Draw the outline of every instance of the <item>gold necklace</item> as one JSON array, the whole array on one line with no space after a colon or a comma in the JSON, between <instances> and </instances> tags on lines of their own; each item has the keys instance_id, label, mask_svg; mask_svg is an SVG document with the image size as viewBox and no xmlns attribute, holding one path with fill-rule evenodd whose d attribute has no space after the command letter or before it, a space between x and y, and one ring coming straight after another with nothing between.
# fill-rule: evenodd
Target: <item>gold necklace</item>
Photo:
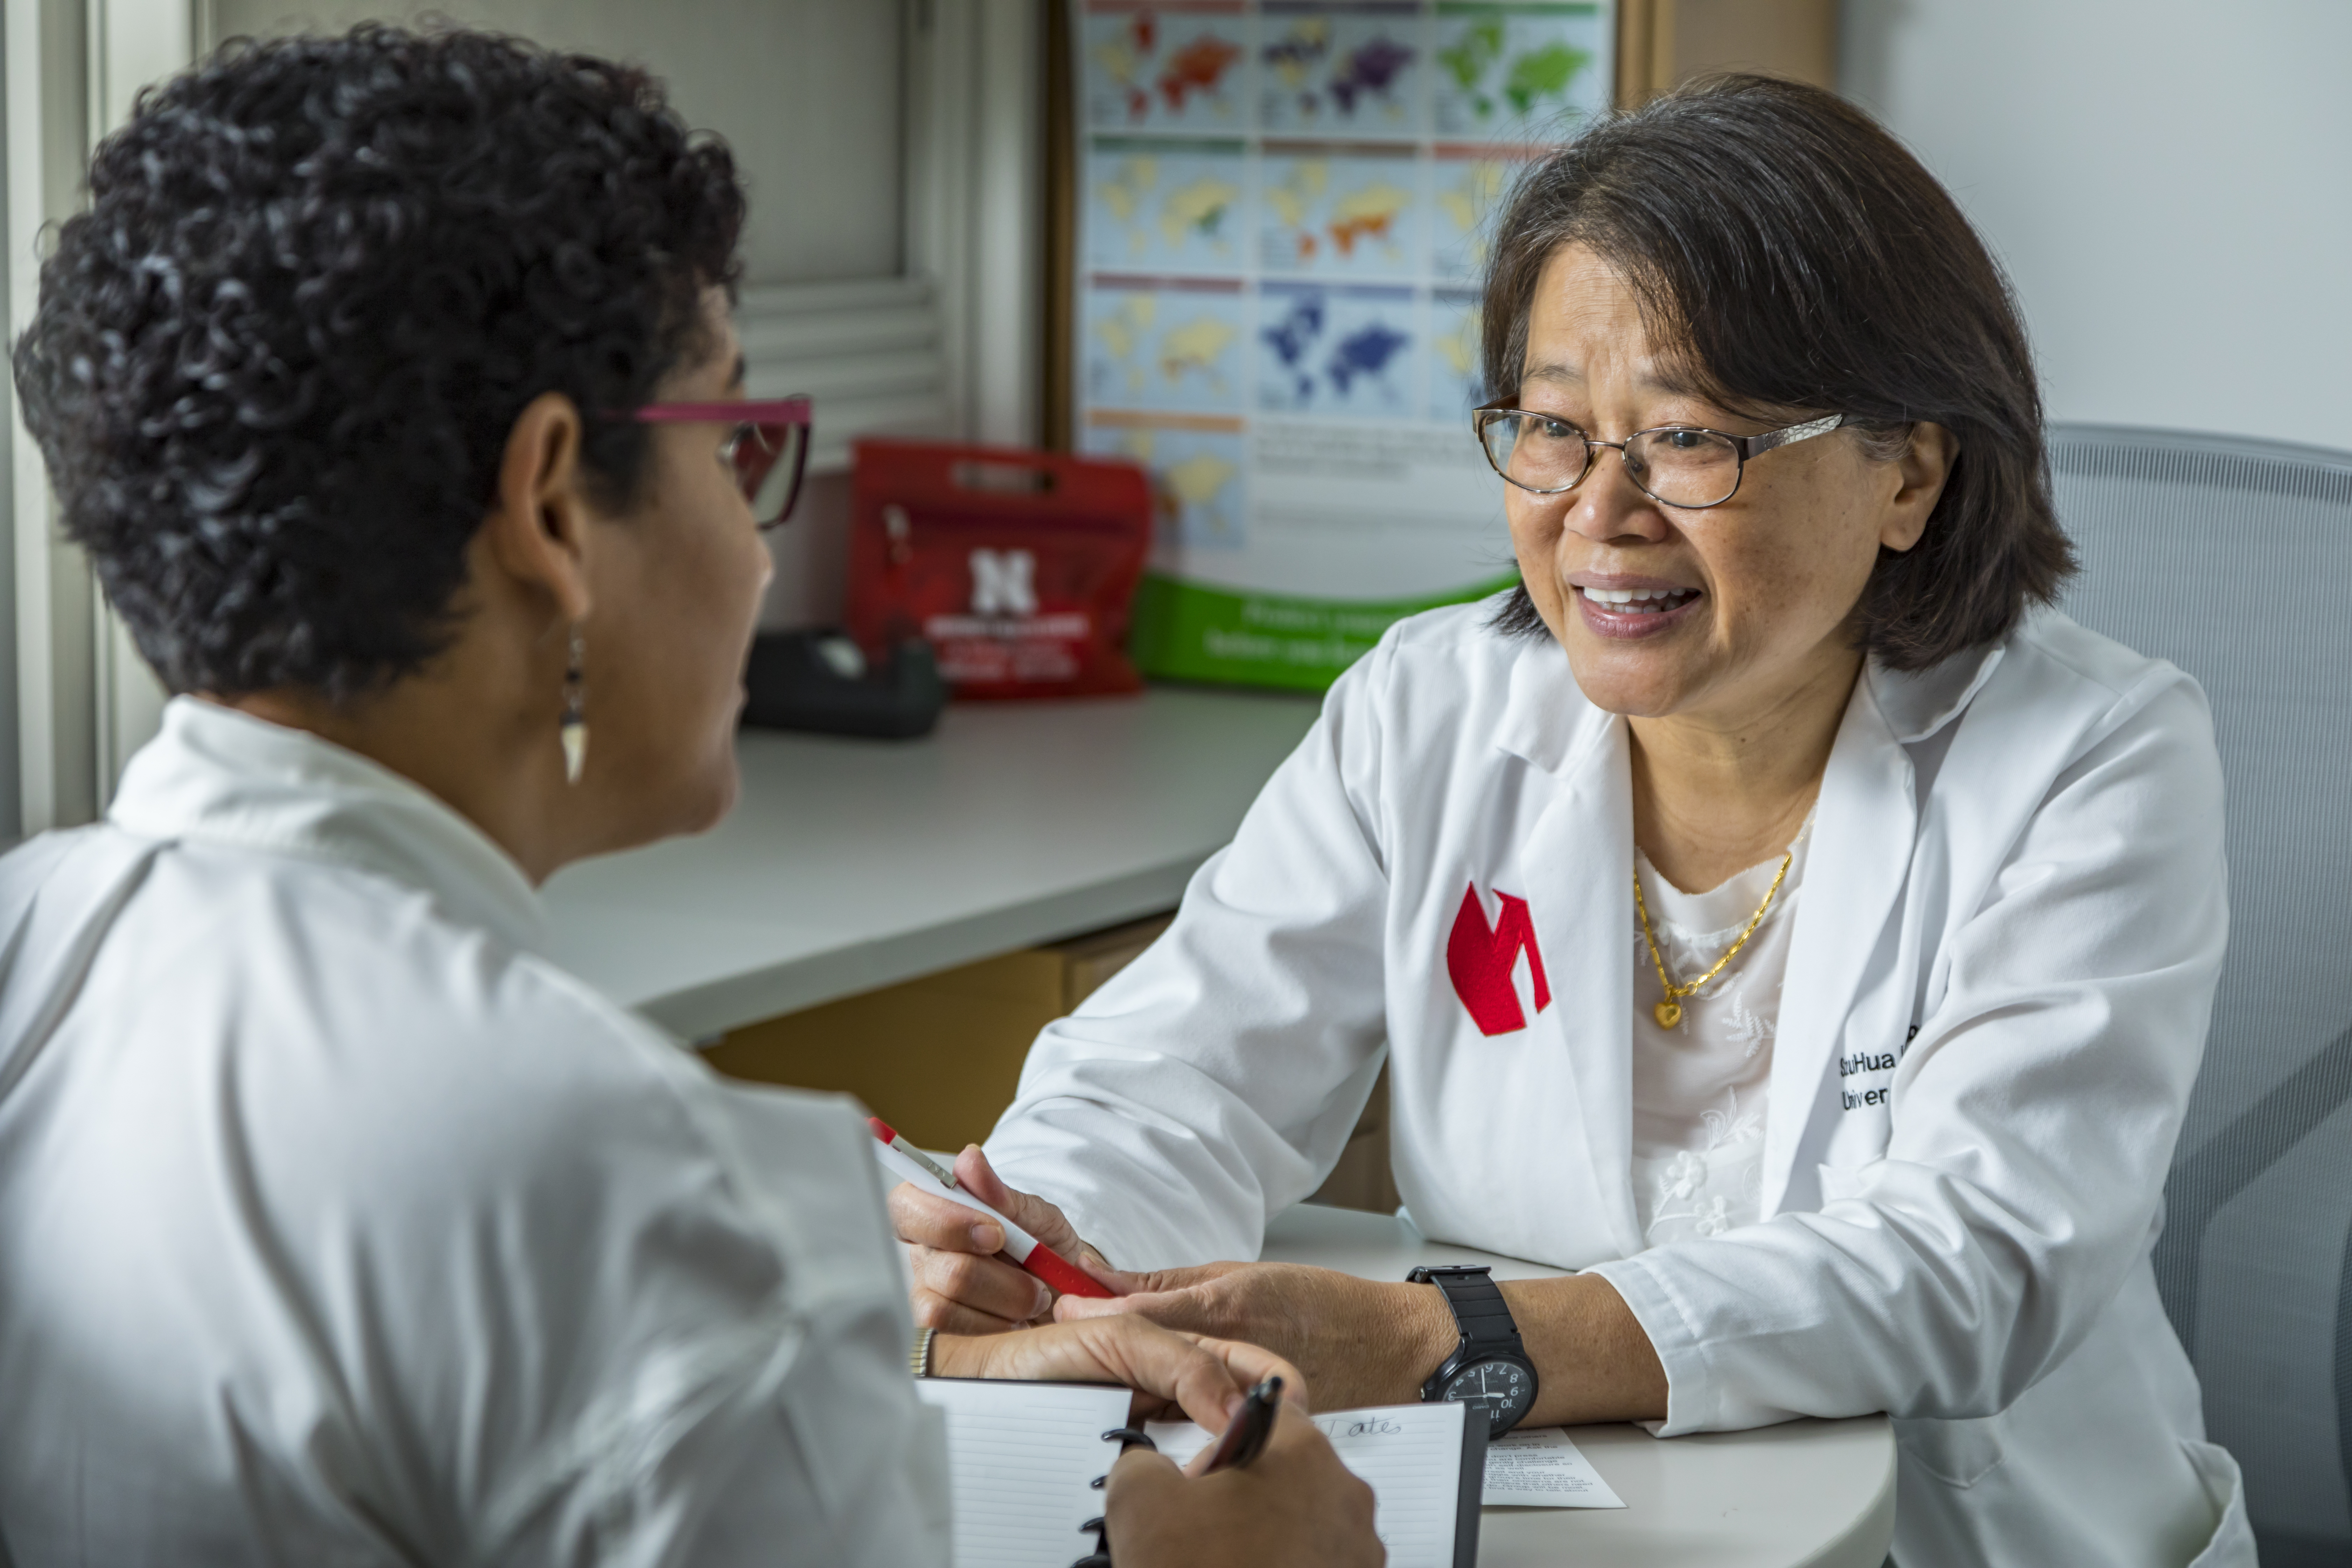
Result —
<instances>
[{"instance_id":1,"label":"gold necklace","mask_svg":"<svg viewBox=\"0 0 2352 1568\"><path fill-rule=\"evenodd\" d=\"M1694 994L1717 976L1740 951L1768 912L1793 859L1793 844L1784 858L1769 891L1742 932L1706 974L1690 984L1678 985L1668 977L1649 919L1636 866L1633 874L1633 893L1645 942L1664 991L1664 999L1654 1007L1654 1016L1662 1028L1676 1027L1683 1015L1679 998Z\"/></svg>"}]
</instances>

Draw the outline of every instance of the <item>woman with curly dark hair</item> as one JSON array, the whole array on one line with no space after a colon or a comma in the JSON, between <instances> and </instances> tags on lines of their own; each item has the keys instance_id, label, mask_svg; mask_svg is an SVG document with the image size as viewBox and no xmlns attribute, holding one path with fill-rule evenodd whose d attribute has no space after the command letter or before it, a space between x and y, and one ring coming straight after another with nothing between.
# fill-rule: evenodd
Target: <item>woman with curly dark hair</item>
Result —
<instances>
[{"instance_id":1,"label":"woman with curly dark hair","mask_svg":"<svg viewBox=\"0 0 2352 1568\"><path fill-rule=\"evenodd\" d=\"M1122 1381L1214 1426L1273 1357L1129 1321L982 1341L914 1335L862 1125L845 1101L731 1086L544 959L536 884L565 862L713 823L731 801L740 674L769 566L755 529L789 506L794 406L748 404L728 305L745 204L725 147L689 136L643 72L488 36L372 29L226 51L152 92L92 162L89 211L64 225L16 363L18 387L75 538L173 700L101 826L36 839L0 865L0 1563L943 1562L944 1457L906 1375L912 1343L926 1372ZM1293 1411L1255 1468L1195 1481L1139 1453L1114 1469L1106 1510L1121 1563L1206 1561L1245 1542L1282 1562L1377 1562L1368 1495Z\"/></svg>"}]
</instances>

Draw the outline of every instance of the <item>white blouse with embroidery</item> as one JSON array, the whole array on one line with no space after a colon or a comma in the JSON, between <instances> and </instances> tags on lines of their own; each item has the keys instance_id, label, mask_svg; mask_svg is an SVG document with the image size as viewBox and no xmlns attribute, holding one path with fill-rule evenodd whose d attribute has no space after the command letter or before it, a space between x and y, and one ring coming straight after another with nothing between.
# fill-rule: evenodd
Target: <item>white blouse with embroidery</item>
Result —
<instances>
[{"instance_id":1,"label":"white blouse with embroidery","mask_svg":"<svg viewBox=\"0 0 2352 1568\"><path fill-rule=\"evenodd\" d=\"M1682 1002L1682 1017L1673 1029L1659 1026L1653 1011L1663 992L1637 917L1632 938L1635 971L1632 1075L1633 1189L1641 1233L1649 1247L1717 1234L1759 1219L1762 1158L1774 1036L1809 837L1810 819L1794 842L1789 870L1765 918L1723 973ZM1706 972L1739 936L1771 886L1781 859L1776 856L1700 894L1685 893L1666 881L1637 849L1636 867L1652 928L1670 975L1679 984Z\"/></svg>"}]
</instances>

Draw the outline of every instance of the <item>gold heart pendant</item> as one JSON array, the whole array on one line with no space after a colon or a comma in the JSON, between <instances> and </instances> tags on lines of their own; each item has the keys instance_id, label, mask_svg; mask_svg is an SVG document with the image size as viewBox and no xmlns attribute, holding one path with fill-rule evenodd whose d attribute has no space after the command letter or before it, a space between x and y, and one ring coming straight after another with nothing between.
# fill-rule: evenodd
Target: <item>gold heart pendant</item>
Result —
<instances>
[{"instance_id":1,"label":"gold heart pendant","mask_svg":"<svg viewBox=\"0 0 2352 1568\"><path fill-rule=\"evenodd\" d=\"M1671 1029L1677 1026L1682 1016L1682 1009L1678 1002L1670 999L1658 1003L1654 1009L1654 1015L1660 1026Z\"/></svg>"}]
</instances>

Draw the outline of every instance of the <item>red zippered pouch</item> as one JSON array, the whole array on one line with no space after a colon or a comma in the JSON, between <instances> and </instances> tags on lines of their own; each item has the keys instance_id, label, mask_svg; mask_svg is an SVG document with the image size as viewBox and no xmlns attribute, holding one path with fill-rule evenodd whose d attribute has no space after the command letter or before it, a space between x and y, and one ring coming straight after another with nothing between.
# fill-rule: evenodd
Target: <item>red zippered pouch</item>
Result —
<instances>
[{"instance_id":1,"label":"red zippered pouch","mask_svg":"<svg viewBox=\"0 0 2352 1568\"><path fill-rule=\"evenodd\" d=\"M873 657L912 637L925 639L957 697L986 699L1095 695L1136 691L1141 683L1124 649L1130 605L1148 555L1152 502L1144 471L1133 464L1022 449L866 438L854 444L854 499L846 629Z\"/></svg>"}]
</instances>

